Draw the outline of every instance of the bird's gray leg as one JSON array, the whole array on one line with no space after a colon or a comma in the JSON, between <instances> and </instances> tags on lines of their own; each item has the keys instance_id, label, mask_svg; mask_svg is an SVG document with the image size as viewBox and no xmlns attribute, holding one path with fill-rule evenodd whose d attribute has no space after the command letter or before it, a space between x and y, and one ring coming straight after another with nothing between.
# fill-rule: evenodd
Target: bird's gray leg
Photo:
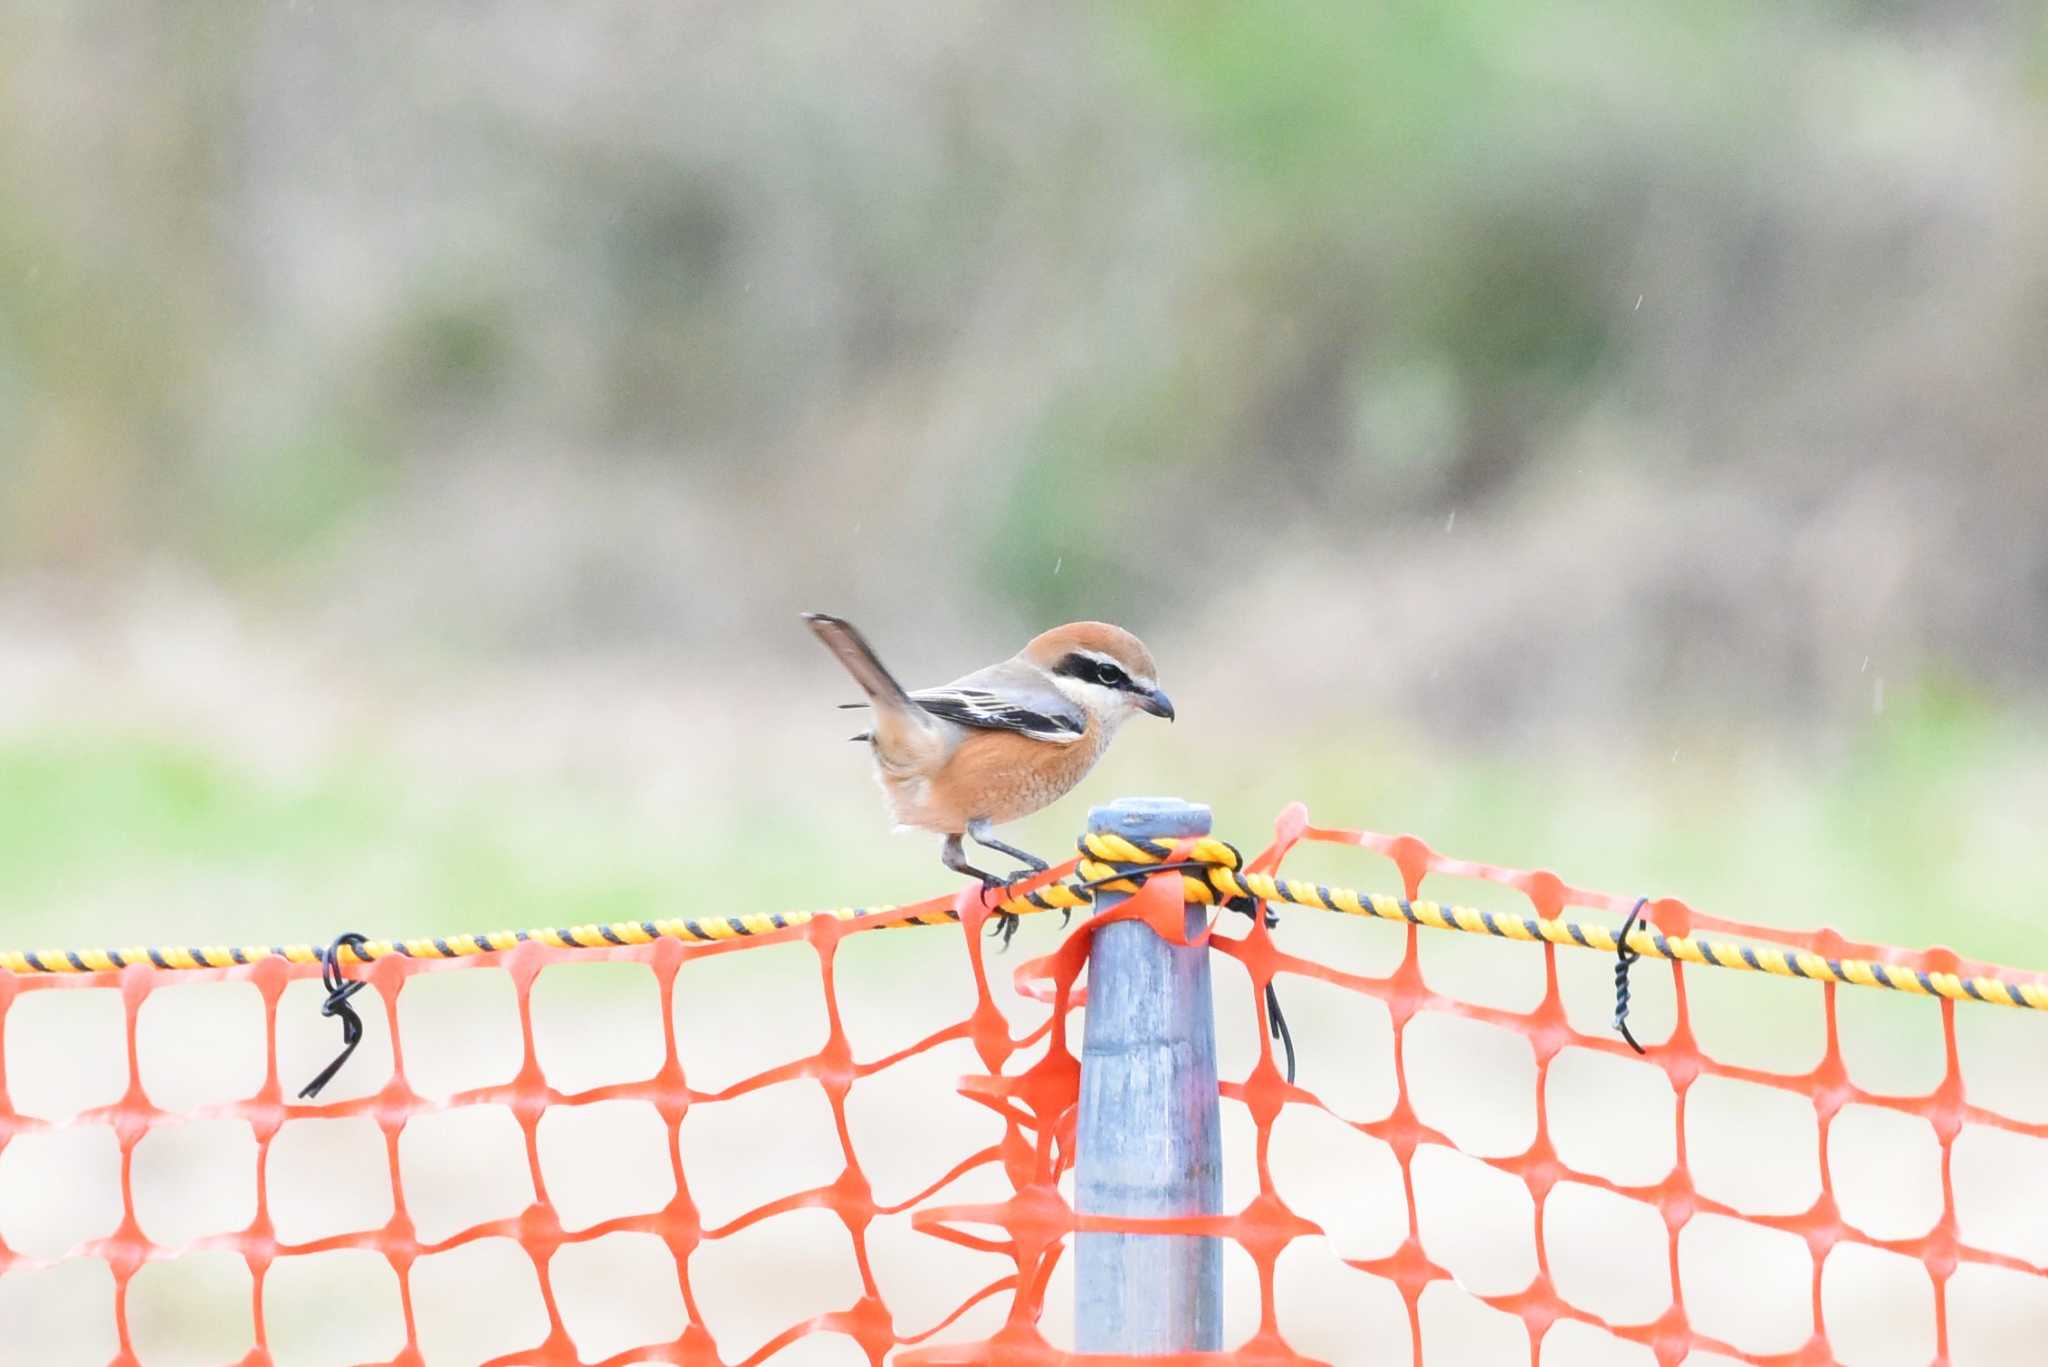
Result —
<instances>
[{"instance_id":1,"label":"bird's gray leg","mask_svg":"<svg viewBox=\"0 0 2048 1367\"><path fill-rule=\"evenodd\" d=\"M967 863L961 835L956 833L947 836L942 849L942 861L949 870L978 879L986 889L1006 886L1004 880L996 876Z\"/></svg>"},{"instance_id":2,"label":"bird's gray leg","mask_svg":"<svg viewBox=\"0 0 2048 1367\"><path fill-rule=\"evenodd\" d=\"M984 818L969 821L967 831L978 843L1019 860L1027 867L1012 874L1008 882L1013 883L1050 868L1047 862L1027 852L995 839L991 822ZM1062 929L1068 925L1072 909L1063 907L1060 911ZM1015 929L1014 923L1005 926L1005 943Z\"/></svg>"},{"instance_id":3,"label":"bird's gray leg","mask_svg":"<svg viewBox=\"0 0 2048 1367\"><path fill-rule=\"evenodd\" d=\"M1028 871L1034 873L1043 871L1050 867L1047 862L1029 853L994 838L992 823L985 818L976 818L967 823L967 833L981 845L1011 857L1028 866Z\"/></svg>"}]
</instances>

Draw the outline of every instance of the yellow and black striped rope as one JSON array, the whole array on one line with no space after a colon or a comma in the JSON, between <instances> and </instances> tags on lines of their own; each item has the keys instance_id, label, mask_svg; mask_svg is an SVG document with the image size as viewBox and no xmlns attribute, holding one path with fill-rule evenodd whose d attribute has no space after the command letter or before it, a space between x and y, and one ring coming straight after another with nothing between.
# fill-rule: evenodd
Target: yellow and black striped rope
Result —
<instances>
[{"instance_id":1,"label":"yellow and black striped rope","mask_svg":"<svg viewBox=\"0 0 2048 1367\"><path fill-rule=\"evenodd\" d=\"M1605 926L1387 896L1266 874L1244 872L1237 850L1219 841L1203 840L1178 857L1207 866L1206 881L1183 874L1188 900L1208 903L1245 898L1524 941L1541 941L1613 954L1618 950L1616 934ZM1839 958L1698 936L1670 936L1646 927L1630 934L1627 943L1641 955L1665 960L2040 1010L2048 1010L2048 983L1945 973L1863 959ZM1081 876L1092 881L1173 856L1171 844L1091 834L1082 840ZM1100 883L1103 888L1134 891L1135 882Z\"/></svg>"},{"instance_id":2,"label":"yellow and black striped rope","mask_svg":"<svg viewBox=\"0 0 2048 1367\"><path fill-rule=\"evenodd\" d=\"M1862 959L1842 958L1698 936L1668 936L1651 928L1631 932L1627 943L1644 957L1725 968L2040 1010L2048 1010L2048 983L1946 973ZM1233 894L1338 912L1525 941L1535 940L1610 953L1617 951L1616 935L1605 926L1404 899L1259 874L1217 873L1216 881Z\"/></svg>"},{"instance_id":3,"label":"yellow and black striped rope","mask_svg":"<svg viewBox=\"0 0 2048 1367\"><path fill-rule=\"evenodd\" d=\"M1537 941L1613 954L1618 948L1615 932L1602 925L1387 896L1244 870L1241 854L1226 842L1204 837L1185 844L1091 833L1082 838L1077 882L1053 884L1009 899L993 910L1007 916L1090 906L1095 891L1135 892L1146 868L1173 860L1187 901L1200 903L1276 903L1520 941ZM959 917L951 908L887 917L893 906L703 918L617 922L367 943L340 949L344 964L396 956L441 960L503 951L528 941L560 948L610 948L670 939L700 944L763 935L829 918L844 921L879 915L884 928L954 923ZM2048 982L1961 975L1698 936L1670 936L1646 927L1630 934L1628 944L1646 958L2048 1011ZM276 958L298 964L321 963L325 951L309 944L270 946L142 947L80 950L0 951L0 968L16 974L79 974L115 971L140 963L166 970L225 968Z\"/></svg>"},{"instance_id":4,"label":"yellow and black striped rope","mask_svg":"<svg viewBox=\"0 0 2048 1367\"><path fill-rule=\"evenodd\" d=\"M596 923L567 926L398 940L373 940L340 948L343 963L360 963L396 956L424 959L450 959L503 951L529 941L559 948L606 948L650 943L661 938L703 943L762 935L824 919L847 921L897 910L887 906L708 918ZM115 971L140 963L167 970L215 969L246 965L272 958L303 964L323 962L325 949L305 944L266 946L139 947L79 950L47 949L36 951L0 950L0 968L16 974L70 974ZM948 911L912 914L883 923L889 927L944 924L958 920L956 913ZM1014 899L1020 904L1039 897Z\"/></svg>"}]
</instances>

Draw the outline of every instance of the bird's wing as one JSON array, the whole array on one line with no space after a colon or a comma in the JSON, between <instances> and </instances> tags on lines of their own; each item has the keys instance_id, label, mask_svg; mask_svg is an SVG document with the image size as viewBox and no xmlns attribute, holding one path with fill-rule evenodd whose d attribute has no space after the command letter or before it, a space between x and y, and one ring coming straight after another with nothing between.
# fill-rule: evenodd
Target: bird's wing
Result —
<instances>
[{"instance_id":1,"label":"bird's wing","mask_svg":"<svg viewBox=\"0 0 2048 1367\"><path fill-rule=\"evenodd\" d=\"M971 728L1013 730L1037 740L1065 744L1081 739L1087 728L1087 716L1037 668L1013 659L972 673L941 687L911 692L911 699L932 714Z\"/></svg>"}]
</instances>

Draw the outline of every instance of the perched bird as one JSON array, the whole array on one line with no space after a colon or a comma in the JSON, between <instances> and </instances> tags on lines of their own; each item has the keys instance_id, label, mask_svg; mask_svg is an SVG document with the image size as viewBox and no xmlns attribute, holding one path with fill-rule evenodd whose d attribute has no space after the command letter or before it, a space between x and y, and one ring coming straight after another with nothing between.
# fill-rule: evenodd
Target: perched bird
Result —
<instances>
[{"instance_id":1,"label":"perched bird","mask_svg":"<svg viewBox=\"0 0 2048 1367\"><path fill-rule=\"evenodd\" d=\"M872 729L851 738L868 741L891 814L899 827L932 831L945 837L941 862L992 889L1049 866L1043 860L994 838L994 826L1034 813L1061 797L1087 774L1127 718L1140 711L1173 720L1173 703L1157 685L1153 658L1135 635L1103 622L1075 622L1041 633L1014 656L939 687L909 693L890 674L855 627L836 617L807 612L804 619L867 695L873 711ZM1002 879L968 864L962 837L1021 861L1027 868Z\"/></svg>"}]
</instances>

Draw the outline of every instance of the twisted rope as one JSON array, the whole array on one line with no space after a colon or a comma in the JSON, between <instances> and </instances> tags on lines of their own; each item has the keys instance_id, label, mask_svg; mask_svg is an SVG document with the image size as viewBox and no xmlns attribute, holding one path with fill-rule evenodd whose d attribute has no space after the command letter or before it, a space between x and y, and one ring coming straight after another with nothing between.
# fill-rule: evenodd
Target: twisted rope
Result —
<instances>
[{"instance_id":1,"label":"twisted rope","mask_svg":"<svg viewBox=\"0 0 2048 1367\"><path fill-rule=\"evenodd\" d=\"M1635 928L1624 937L1597 923L1502 912L1385 895L1245 870L1240 851L1222 840L1143 841L1092 832L1081 839L1077 879L1009 897L991 911L1011 916L1091 906L1095 891L1136 892L1139 878L1177 872L1186 901L1239 907L1280 904L1512 940L1547 943L1614 955L1622 945L1646 958L2048 1012L2048 982L1955 974L1855 958L1841 958L1704 936L1669 936L1651 927ZM952 908L896 913L897 906L877 906L717 917L598 923L340 945L335 955L340 963L365 963L396 955L418 959L447 959L502 952L528 940L559 948L599 949L668 940L708 943L765 935L829 918L840 922L879 917L878 928L949 924L959 919ZM17 975L106 973L141 964L165 970L223 969L275 958L298 964L328 962L323 947L283 945L0 950L0 968Z\"/></svg>"}]
</instances>

